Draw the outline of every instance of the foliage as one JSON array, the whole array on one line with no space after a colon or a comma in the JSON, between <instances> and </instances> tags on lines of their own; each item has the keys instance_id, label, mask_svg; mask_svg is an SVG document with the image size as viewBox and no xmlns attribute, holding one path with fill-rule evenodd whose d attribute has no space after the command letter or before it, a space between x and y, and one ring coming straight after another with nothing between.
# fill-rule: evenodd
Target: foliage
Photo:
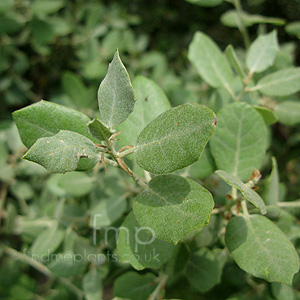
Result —
<instances>
[{"instance_id":1,"label":"foliage","mask_svg":"<svg viewBox=\"0 0 300 300\"><path fill-rule=\"evenodd\" d=\"M204 19L195 27L192 16L187 31L170 40L170 47L164 44L168 39L163 33L145 34L146 8L156 16L181 16L179 8L171 9L166 0L161 8L145 2L141 11L137 10L138 2L127 2L42 0L28 1L8 0L0 3L0 90L2 94L0 133L0 227L0 296L4 299L121 299L125 300L202 299L299 299L299 274L300 228L299 179L300 73L294 53L296 42L290 42L289 37L299 38L299 23L257 13L266 1L242 3L250 12L244 11L239 0L226 1L186 0L178 6L204 16L210 13L221 21L219 29L225 33L223 41L204 27L208 24ZM177 38L186 41L184 45L176 45Z\"/></svg>"}]
</instances>

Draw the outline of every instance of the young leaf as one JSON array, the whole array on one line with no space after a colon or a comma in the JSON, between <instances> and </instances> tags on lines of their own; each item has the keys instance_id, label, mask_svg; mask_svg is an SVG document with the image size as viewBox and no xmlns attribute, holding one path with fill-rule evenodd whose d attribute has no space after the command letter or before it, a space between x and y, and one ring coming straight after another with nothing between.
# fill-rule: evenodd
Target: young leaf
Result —
<instances>
[{"instance_id":1,"label":"young leaf","mask_svg":"<svg viewBox=\"0 0 300 300\"><path fill-rule=\"evenodd\" d=\"M102 281L101 276L100 276L95 268L94 268L84 275L83 280L83 288L86 300L97 300L102 299Z\"/></svg>"},{"instance_id":2,"label":"young leaf","mask_svg":"<svg viewBox=\"0 0 300 300\"><path fill-rule=\"evenodd\" d=\"M277 33L275 30L270 33L265 35L260 35L252 44L247 54L246 61L247 66L251 74L252 73L258 73L263 71L270 67L273 63L279 49L277 38Z\"/></svg>"},{"instance_id":3,"label":"young leaf","mask_svg":"<svg viewBox=\"0 0 300 300\"><path fill-rule=\"evenodd\" d=\"M280 198L279 187L279 176L278 172L277 163L275 157L272 157L272 171L267 181L265 190L263 194L263 198L265 201L267 205L275 205L279 202Z\"/></svg>"},{"instance_id":4,"label":"young leaf","mask_svg":"<svg viewBox=\"0 0 300 300\"><path fill-rule=\"evenodd\" d=\"M221 276L222 272L221 265L217 257L212 251L207 248L203 247L194 253L193 254L187 266L187 277L192 287L197 291L201 293L205 293L206 292L216 285L221 282Z\"/></svg>"},{"instance_id":5,"label":"young leaf","mask_svg":"<svg viewBox=\"0 0 300 300\"><path fill-rule=\"evenodd\" d=\"M231 65L243 81L246 76L246 75L236 54L234 49L232 45L230 45L225 49L225 53L228 60Z\"/></svg>"},{"instance_id":6,"label":"young leaf","mask_svg":"<svg viewBox=\"0 0 300 300\"><path fill-rule=\"evenodd\" d=\"M174 245L154 238L151 233L147 228L140 227L132 211L126 218L121 227L117 248L120 261L126 263L130 263L135 269L140 270L147 268L158 269L172 257L175 247Z\"/></svg>"},{"instance_id":7,"label":"young leaf","mask_svg":"<svg viewBox=\"0 0 300 300\"><path fill-rule=\"evenodd\" d=\"M140 134L137 139L135 147L135 157L137 162L140 167L152 173L159 174L169 173L187 166L195 162L199 159L206 144L213 132L216 126L216 117L212 110L208 108L195 103L190 103L173 108L163 113L150 123L145 128Z\"/></svg>"},{"instance_id":8,"label":"young leaf","mask_svg":"<svg viewBox=\"0 0 300 300\"><path fill-rule=\"evenodd\" d=\"M162 89L151 80L146 78L142 76L137 76L133 82L133 86L135 94L137 101L133 112L128 118L125 122L118 126L117 130L124 132L120 141L122 146L130 145L134 145L135 142L138 135L145 127L147 125L158 116L165 111L171 108L171 106L167 98Z\"/></svg>"},{"instance_id":9,"label":"young leaf","mask_svg":"<svg viewBox=\"0 0 300 300\"><path fill-rule=\"evenodd\" d=\"M296 68L290 68L278 71L274 73L268 75L264 77L259 81L255 87L251 88L251 91L258 90L264 94L270 96L287 96L295 93L300 91L300 67Z\"/></svg>"},{"instance_id":10,"label":"young leaf","mask_svg":"<svg viewBox=\"0 0 300 300\"><path fill-rule=\"evenodd\" d=\"M209 218L214 205L213 199L210 193L204 188L193 180L174 175L163 175L154 177L149 184L149 188L143 192L135 199L133 207L134 213L139 224L143 227L148 227L152 229L156 238L176 244L191 231L204 226L208 224Z\"/></svg>"},{"instance_id":11,"label":"young leaf","mask_svg":"<svg viewBox=\"0 0 300 300\"><path fill-rule=\"evenodd\" d=\"M236 103L226 106L218 113L218 126L216 131L210 140L211 151L216 163L216 167L234 175L242 180L247 180L255 168L259 169L265 155L267 140L267 131L263 119L257 111L245 103Z\"/></svg>"},{"instance_id":12,"label":"young leaf","mask_svg":"<svg viewBox=\"0 0 300 300\"><path fill-rule=\"evenodd\" d=\"M89 132L91 135L92 136L99 141L107 141L110 137L115 131L108 128L96 117L94 119L87 124L89 131Z\"/></svg>"},{"instance_id":13,"label":"young leaf","mask_svg":"<svg viewBox=\"0 0 300 300\"><path fill-rule=\"evenodd\" d=\"M130 271L120 276L115 280L114 287L113 291L115 296L123 298L127 298L133 300L147 300L149 296L154 290L156 286L154 283L156 276L152 273L147 273L142 275L132 271Z\"/></svg>"},{"instance_id":14,"label":"young leaf","mask_svg":"<svg viewBox=\"0 0 300 300\"><path fill-rule=\"evenodd\" d=\"M264 203L260 196L253 190L245 184L235 176L226 172L221 170L218 170L214 172L231 186L241 191L241 192L245 198L255 206L260 209L263 214L266 214L266 208Z\"/></svg>"},{"instance_id":15,"label":"young leaf","mask_svg":"<svg viewBox=\"0 0 300 300\"><path fill-rule=\"evenodd\" d=\"M49 171L53 173L63 173L73 171L77 169L84 170L92 169L96 162L96 147L91 140L77 133L70 131L63 130L51 137L40 138L28 151L23 158L37 163L43 166ZM80 165L80 160L85 160L81 163Z\"/></svg>"},{"instance_id":16,"label":"young leaf","mask_svg":"<svg viewBox=\"0 0 300 300\"><path fill-rule=\"evenodd\" d=\"M119 56L118 50L116 51L113 59L108 69L106 76L99 86L98 95L98 101L100 113L101 121L110 129L121 123L125 121L133 110L135 103L135 98L129 76Z\"/></svg>"},{"instance_id":17,"label":"young leaf","mask_svg":"<svg viewBox=\"0 0 300 300\"><path fill-rule=\"evenodd\" d=\"M277 118L273 111L265 107L259 106L252 106L256 111L260 113L264 120L264 121L267 125L271 125L277 122Z\"/></svg>"},{"instance_id":18,"label":"young leaf","mask_svg":"<svg viewBox=\"0 0 300 300\"><path fill-rule=\"evenodd\" d=\"M30 148L39 138L46 137L50 137L56 134L61 130L67 130L76 132L86 137L91 139L91 137L86 126L86 125L90 120L86 115L70 108L46 101L41 101L39 102L18 110L13 113L13 118L17 126L22 141L27 148Z\"/></svg>"},{"instance_id":19,"label":"young leaf","mask_svg":"<svg viewBox=\"0 0 300 300\"><path fill-rule=\"evenodd\" d=\"M284 233L275 225L271 221L265 217L257 215L250 216L235 216L228 223L225 236L225 241L228 248L234 259L241 269L254 276L265 279L270 282L279 282L291 285L294 274L299 271L299 258L294 247Z\"/></svg>"},{"instance_id":20,"label":"young leaf","mask_svg":"<svg viewBox=\"0 0 300 300\"><path fill-rule=\"evenodd\" d=\"M274 109L275 114L277 117L279 122L285 125L287 125L292 126L300 123L300 102L294 101L284 101L275 106Z\"/></svg>"},{"instance_id":21,"label":"young leaf","mask_svg":"<svg viewBox=\"0 0 300 300\"><path fill-rule=\"evenodd\" d=\"M210 37L201 32L197 32L194 36L193 40L189 47L188 55L189 59L195 67L202 78L210 85L217 88L224 86L229 86L229 82L233 77L233 73L226 59L216 44L212 41Z\"/></svg>"},{"instance_id":22,"label":"young leaf","mask_svg":"<svg viewBox=\"0 0 300 300\"><path fill-rule=\"evenodd\" d=\"M33 255L40 259L42 258L42 255L48 255L54 252L59 246L63 240L64 236L64 231L58 228L58 226L54 226L51 228L47 229L40 234L36 239L31 247L30 252Z\"/></svg>"}]
</instances>

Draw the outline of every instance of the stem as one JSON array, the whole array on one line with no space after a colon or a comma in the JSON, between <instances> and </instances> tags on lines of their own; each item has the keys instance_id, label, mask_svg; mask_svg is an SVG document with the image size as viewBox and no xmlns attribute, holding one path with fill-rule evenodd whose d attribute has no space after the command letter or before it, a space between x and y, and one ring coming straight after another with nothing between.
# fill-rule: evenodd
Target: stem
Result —
<instances>
[{"instance_id":1,"label":"stem","mask_svg":"<svg viewBox=\"0 0 300 300\"><path fill-rule=\"evenodd\" d=\"M118 154L118 157L121 158L122 158L134 152L135 150L135 148L133 147L129 149Z\"/></svg>"},{"instance_id":2,"label":"stem","mask_svg":"<svg viewBox=\"0 0 300 300\"><path fill-rule=\"evenodd\" d=\"M14 260L18 260L27 264L39 271L39 272L43 274L50 279L55 279L55 277L53 273L44 265L32 259L26 255L14 249L7 246L4 246L4 250L6 254L13 258ZM83 298L83 292L68 280L64 278L59 278L58 280L62 283L71 291L77 296L77 299L82 300Z\"/></svg>"},{"instance_id":3,"label":"stem","mask_svg":"<svg viewBox=\"0 0 300 300\"><path fill-rule=\"evenodd\" d=\"M236 95L229 85L228 84L224 84L226 85L224 86L232 97L235 102L239 101L238 100L237 96Z\"/></svg>"},{"instance_id":4,"label":"stem","mask_svg":"<svg viewBox=\"0 0 300 300\"><path fill-rule=\"evenodd\" d=\"M250 39L248 31L243 21L242 16L243 12L242 7L240 1L241 0L234 0L233 3L237 11L238 21L238 23L239 29L243 37L245 46L247 50L250 46Z\"/></svg>"},{"instance_id":5,"label":"stem","mask_svg":"<svg viewBox=\"0 0 300 300\"><path fill-rule=\"evenodd\" d=\"M151 177L150 173L148 171L144 171L145 177L147 181L147 182L151 181L152 178Z\"/></svg>"},{"instance_id":6,"label":"stem","mask_svg":"<svg viewBox=\"0 0 300 300\"><path fill-rule=\"evenodd\" d=\"M300 209L300 200L295 200L297 201L283 202L278 202L277 205L278 207L287 208L292 207L290 208L295 207L299 207Z\"/></svg>"},{"instance_id":7,"label":"stem","mask_svg":"<svg viewBox=\"0 0 300 300\"><path fill-rule=\"evenodd\" d=\"M161 291L163 290L168 277L168 275L164 274L163 273L160 277L159 283L155 289L151 294L148 299L149 300L157 300Z\"/></svg>"},{"instance_id":8,"label":"stem","mask_svg":"<svg viewBox=\"0 0 300 300\"><path fill-rule=\"evenodd\" d=\"M245 216L249 217L249 214L247 206L246 200L242 200L241 204L243 212Z\"/></svg>"}]
</instances>

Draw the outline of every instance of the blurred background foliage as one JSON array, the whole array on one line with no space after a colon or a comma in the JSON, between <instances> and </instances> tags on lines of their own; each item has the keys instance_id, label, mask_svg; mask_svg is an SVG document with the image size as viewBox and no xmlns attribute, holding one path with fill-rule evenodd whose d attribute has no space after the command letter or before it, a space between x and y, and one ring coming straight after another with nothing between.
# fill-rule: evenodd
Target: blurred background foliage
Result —
<instances>
[{"instance_id":1,"label":"blurred background foliage","mask_svg":"<svg viewBox=\"0 0 300 300\"><path fill-rule=\"evenodd\" d=\"M132 79L137 75L143 75L155 81L164 91L174 106L187 102L196 102L209 105L217 112L220 107L219 103L226 100L223 94L213 89L201 80L187 58L187 50L195 31L200 30L212 37L223 50L229 44L233 44L241 58L245 56L244 45L232 11L233 7L229 1L214 7L204 7L192 4L198 0L181 1L169 0L106 0L0 0L0 178L1 182L0 199L1 240L18 249L27 249L44 230L55 223L62 223L66 229L64 243L59 249L64 252L68 251L67 239L78 251L89 244L90 253L100 252L104 249L92 249L89 241L90 229L86 227L86 214L102 199L106 200L118 196L120 200L114 223L120 225L120 217L127 212L131 200L138 191L131 181L123 178L122 174L111 172L115 179L103 180L103 174L91 176L83 174L63 178L59 175L49 175L43 168L19 159L25 151L12 120L11 112L43 99L72 107L93 117L97 107L96 94L99 84L106 74L108 65L117 47ZM252 40L261 32L268 32L274 28L278 31L281 50L273 68L289 67L300 62L299 26L300 0L242 0L243 9L249 14L244 16ZM299 199L300 171L299 151L300 143L299 124L294 126L276 123L269 132L272 137L269 158L265 163L262 170L263 175L269 174L271 169L270 155L276 155L278 163L282 194L289 200ZM0 298L7 299L74 299L68 288L59 283L51 289L47 288L48 281L36 271L17 261L2 260L0 270ZM247 279L245 273L232 264L225 268L224 278L219 293L213 292L211 299L224 299L234 291L245 287ZM120 266L106 264L101 269L101 275L105 280L105 299L110 299L110 287L120 271ZM213 191L217 202L226 187L215 179L205 183ZM52 272L60 274L62 268L71 271L65 277L83 274L87 264L71 270L67 266L52 266ZM181 288L187 299L201 299L187 293L184 288L187 283L183 281L170 295L176 294ZM226 283L228 275L235 279ZM79 237L73 240L72 233ZM44 298L36 296L45 293ZM112 242L111 249L116 249Z\"/></svg>"}]
</instances>

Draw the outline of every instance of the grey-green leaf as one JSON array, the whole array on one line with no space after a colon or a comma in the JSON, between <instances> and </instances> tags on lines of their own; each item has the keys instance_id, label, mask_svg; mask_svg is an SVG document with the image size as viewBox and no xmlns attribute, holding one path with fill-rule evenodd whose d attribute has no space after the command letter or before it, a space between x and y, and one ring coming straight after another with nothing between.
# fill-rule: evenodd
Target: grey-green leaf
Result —
<instances>
[{"instance_id":1,"label":"grey-green leaf","mask_svg":"<svg viewBox=\"0 0 300 300\"><path fill-rule=\"evenodd\" d=\"M268 75L264 77L260 80L255 87L251 88L251 90L258 90L264 94L270 96L287 96L295 93L300 91L300 67L296 68L292 68L284 69Z\"/></svg>"},{"instance_id":2,"label":"grey-green leaf","mask_svg":"<svg viewBox=\"0 0 300 300\"><path fill-rule=\"evenodd\" d=\"M209 218L212 210L214 206L214 202L211 194L204 188L193 180L174 175L164 175L154 177L149 184L149 188L143 192L135 199L133 207L134 213L139 224L143 227L147 227L151 228L156 238L176 244L191 231L204 226L208 224Z\"/></svg>"},{"instance_id":3,"label":"grey-green leaf","mask_svg":"<svg viewBox=\"0 0 300 300\"><path fill-rule=\"evenodd\" d=\"M187 277L192 287L197 291L201 293L205 293L206 292L216 285L221 281L221 277L222 271L221 265L216 255L212 251L207 248L203 247L194 253L193 254L187 266Z\"/></svg>"},{"instance_id":4,"label":"grey-green leaf","mask_svg":"<svg viewBox=\"0 0 300 300\"><path fill-rule=\"evenodd\" d=\"M240 62L232 45L230 45L225 49L225 53L228 60L231 65L235 70L242 80L244 80L246 77L246 75Z\"/></svg>"},{"instance_id":5,"label":"grey-green leaf","mask_svg":"<svg viewBox=\"0 0 300 300\"><path fill-rule=\"evenodd\" d=\"M115 131L108 128L96 117L94 119L87 124L89 132L91 135L92 136L99 141L107 141Z\"/></svg>"},{"instance_id":6,"label":"grey-green leaf","mask_svg":"<svg viewBox=\"0 0 300 300\"><path fill-rule=\"evenodd\" d=\"M279 177L277 165L277 161L276 161L275 157L272 157L272 171L270 175L267 180L264 193L263 194L263 198L265 201L267 205L275 205L279 202L280 198L279 183Z\"/></svg>"},{"instance_id":7,"label":"grey-green leaf","mask_svg":"<svg viewBox=\"0 0 300 300\"><path fill-rule=\"evenodd\" d=\"M158 269L172 257L175 247L174 245L157 239L151 236L151 232L145 227L140 227L132 211L126 218L121 227L118 243L118 254L120 261L126 263L130 263L135 269L140 270L147 268Z\"/></svg>"},{"instance_id":8,"label":"grey-green leaf","mask_svg":"<svg viewBox=\"0 0 300 300\"><path fill-rule=\"evenodd\" d=\"M225 86L229 87L229 82L233 77L233 73L225 57L218 47L210 37L201 32L197 32L194 36L193 40L189 47L188 56L189 59L195 67L202 78L210 85L217 88Z\"/></svg>"},{"instance_id":9,"label":"grey-green leaf","mask_svg":"<svg viewBox=\"0 0 300 300\"><path fill-rule=\"evenodd\" d=\"M117 130L123 132L119 143L123 146L130 145L134 145L135 142L138 135L145 127L147 125L158 116L165 111L171 108L171 106L166 96L161 88L155 83L153 81L142 76L137 76L133 82L133 86L135 94L137 101L133 112L128 118L125 122L118 126Z\"/></svg>"},{"instance_id":10,"label":"grey-green leaf","mask_svg":"<svg viewBox=\"0 0 300 300\"><path fill-rule=\"evenodd\" d=\"M31 255L34 255L38 260L43 258L42 255L48 255L54 252L59 246L63 240L64 236L64 231L60 229L59 229L57 225L56 225L51 228L47 229L40 234L36 239L31 247L30 251Z\"/></svg>"},{"instance_id":11,"label":"grey-green leaf","mask_svg":"<svg viewBox=\"0 0 300 300\"><path fill-rule=\"evenodd\" d=\"M40 138L28 151L23 158L37 163L43 166L49 171L53 173L63 173L73 171L77 169L86 170L90 169L95 165L97 156L96 147L91 140L77 133L70 131L63 130L51 137Z\"/></svg>"},{"instance_id":12,"label":"grey-green leaf","mask_svg":"<svg viewBox=\"0 0 300 300\"><path fill-rule=\"evenodd\" d=\"M110 197L106 199L101 200L91 211L90 224L90 226L94 228L98 228L104 226L110 226L123 215L127 207L126 198L123 196L114 195L113 197Z\"/></svg>"},{"instance_id":13,"label":"grey-green leaf","mask_svg":"<svg viewBox=\"0 0 300 300\"><path fill-rule=\"evenodd\" d=\"M156 285L154 283L156 276L152 273L139 274L135 272L130 271L120 276L115 280L114 287L113 291L115 296L132 300L147 300L149 296L154 290Z\"/></svg>"},{"instance_id":14,"label":"grey-green leaf","mask_svg":"<svg viewBox=\"0 0 300 300\"><path fill-rule=\"evenodd\" d=\"M267 143L267 130L260 114L255 109L244 103L236 103L226 106L218 113L218 125L216 131L210 141L211 151L216 163L218 169L221 169L236 176L242 180L247 180L255 168L259 169L265 155Z\"/></svg>"},{"instance_id":15,"label":"grey-green leaf","mask_svg":"<svg viewBox=\"0 0 300 300\"><path fill-rule=\"evenodd\" d=\"M137 162L140 167L152 173L159 174L169 173L187 166L197 161L200 157L203 150L214 130L216 126L216 118L214 112L208 108L195 103L189 103L171 109L163 113L145 127L138 137L135 146L135 157Z\"/></svg>"},{"instance_id":16,"label":"grey-green leaf","mask_svg":"<svg viewBox=\"0 0 300 300\"><path fill-rule=\"evenodd\" d=\"M234 259L241 269L254 276L265 279L270 282L279 282L291 285L294 274L299 271L299 257L294 247L284 233L275 225L271 221L265 217L257 215L250 216L235 216L228 223L225 236L225 241L228 248Z\"/></svg>"},{"instance_id":17,"label":"grey-green leaf","mask_svg":"<svg viewBox=\"0 0 300 300\"><path fill-rule=\"evenodd\" d=\"M83 280L83 288L86 300L97 300L102 299L102 283L101 276L100 276L95 268L94 268L84 275Z\"/></svg>"},{"instance_id":18,"label":"grey-green leaf","mask_svg":"<svg viewBox=\"0 0 300 300\"><path fill-rule=\"evenodd\" d=\"M300 123L300 101L284 101L275 106L274 109L275 114L277 117L279 122L285 125L287 125L292 126Z\"/></svg>"},{"instance_id":19,"label":"grey-green leaf","mask_svg":"<svg viewBox=\"0 0 300 300\"><path fill-rule=\"evenodd\" d=\"M18 110L13 113L13 118L18 128L21 139L25 146L29 148L40 138L45 137L50 137L56 134L61 130L67 130L79 133L90 139L92 138L88 132L86 125L90 120L87 116L82 113L67 107L46 101L41 101L39 102Z\"/></svg>"},{"instance_id":20,"label":"grey-green leaf","mask_svg":"<svg viewBox=\"0 0 300 300\"><path fill-rule=\"evenodd\" d=\"M98 101L101 121L110 129L121 123L125 121L133 110L135 102L135 98L129 76L120 58L118 51L116 51L113 60L109 66L108 71L106 76L99 86L98 95Z\"/></svg>"},{"instance_id":21,"label":"grey-green leaf","mask_svg":"<svg viewBox=\"0 0 300 300\"><path fill-rule=\"evenodd\" d=\"M248 51L246 59L246 63L250 73L258 73L263 71L272 66L276 56L279 49L277 38L277 33L275 30L270 33L265 35L261 35L253 42Z\"/></svg>"},{"instance_id":22,"label":"grey-green leaf","mask_svg":"<svg viewBox=\"0 0 300 300\"><path fill-rule=\"evenodd\" d=\"M264 120L264 121L267 125L271 125L277 122L277 118L274 112L271 110L265 107L261 106L252 106L256 111L260 113Z\"/></svg>"},{"instance_id":23,"label":"grey-green leaf","mask_svg":"<svg viewBox=\"0 0 300 300\"><path fill-rule=\"evenodd\" d=\"M245 198L255 206L260 209L263 214L267 213L266 212L266 208L264 203L261 197L253 190L245 184L239 179L235 176L226 172L221 170L218 170L214 172L231 186L241 191L241 192Z\"/></svg>"}]
</instances>

